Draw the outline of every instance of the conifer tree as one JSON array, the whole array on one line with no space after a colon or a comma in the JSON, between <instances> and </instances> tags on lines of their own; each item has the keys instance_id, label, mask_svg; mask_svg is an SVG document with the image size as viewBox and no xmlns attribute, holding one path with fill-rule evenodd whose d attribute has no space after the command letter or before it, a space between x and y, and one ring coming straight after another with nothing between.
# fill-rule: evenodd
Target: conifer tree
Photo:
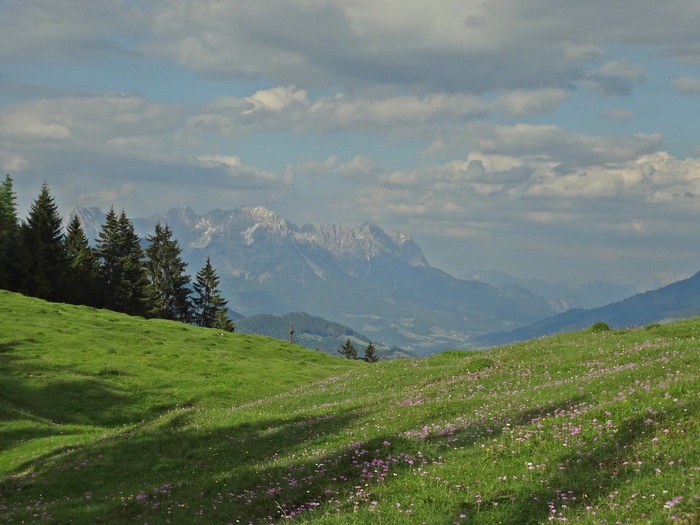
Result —
<instances>
[{"instance_id":1,"label":"conifer tree","mask_svg":"<svg viewBox=\"0 0 700 525\"><path fill-rule=\"evenodd\" d=\"M0 187L0 289L16 290L18 285L19 249L19 239L20 225L17 214L16 207L16 196L13 190L13 179L7 174L4 181Z\"/></svg>"},{"instance_id":2,"label":"conifer tree","mask_svg":"<svg viewBox=\"0 0 700 525\"><path fill-rule=\"evenodd\" d=\"M115 296L118 283L121 279L120 260L118 249L118 218L113 206L105 216L105 221L98 233L96 241L96 252L100 266L100 271L104 296L100 306L114 309L116 302Z\"/></svg>"},{"instance_id":3,"label":"conifer tree","mask_svg":"<svg viewBox=\"0 0 700 525\"><path fill-rule=\"evenodd\" d=\"M222 329L227 329L223 326L220 326L226 311L227 301L222 298L218 289L219 280L208 256L205 265L205 266L197 272L196 279L193 285L195 292L198 295L193 299L195 310L194 321L196 325L209 328L216 327ZM223 310L224 314L220 314Z\"/></svg>"},{"instance_id":4,"label":"conifer tree","mask_svg":"<svg viewBox=\"0 0 700 525\"><path fill-rule=\"evenodd\" d=\"M123 210L118 218L112 207L106 217L105 223L98 235L97 244L97 253L100 260L101 271L105 294L104 305L108 309L132 315L145 315L148 309L146 294L147 281L142 249L138 237L135 233L133 225Z\"/></svg>"},{"instance_id":5,"label":"conifer tree","mask_svg":"<svg viewBox=\"0 0 700 525\"><path fill-rule=\"evenodd\" d=\"M67 277L65 283L65 301L74 304L79 304L91 306L101 306L101 278L99 262L95 250L90 247L79 217L74 215L68 227L64 243L68 262Z\"/></svg>"},{"instance_id":6,"label":"conifer tree","mask_svg":"<svg viewBox=\"0 0 700 525\"><path fill-rule=\"evenodd\" d=\"M364 350L364 356L363 360L368 363L375 363L379 361L379 357L376 353L376 350L371 340Z\"/></svg>"},{"instance_id":7,"label":"conifer tree","mask_svg":"<svg viewBox=\"0 0 700 525\"><path fill-rule=\"evenodd\" d=\"M146 270L148 281L147 291L149 307L148 316L184 322L190 322L192 315L192 305L190 299L190 277L184 273L187 265L181 258L181 249L178 244L177 240L172 239L172 231L166 224L163 228L158 222L155 227L155 233L147 238L149 244L145 251L146 257Z\"/></svg>"},{"instance_id":8,"label":"conifer tree","mask_svg":"<svg viewBox=\"0 0 700 525\"><path fill-rule=\"evenodd\" d=\"M44 182L37 198L32 204L27 220L21 227L21 241L23 245L22 256L22 280L21 291L28 295L59 302L63 300L63 280L66 275L67 259L63 243L62 220L55 202L48 189L48 185Z\"/></svg>"},{"instance_id":9,"label":"conifer tree","mask_svg":"<svg viewBox=\"0 0 700 525\"><path fill-rule=\"evenodd\" d=\"M232 319L229 318L226 310L227 309L223 308L218 310L215 316L213 327L217 329L229 332L235 332L235 325Z\"/></svg>"},{"instance_id":10,"label":"conifer tree","mask_svg":"<svg viewBox=\"0 0 700 525\"><path fill-rule=\"evenodd\" d=\"M358 354L356 349L352 343L349 338L348 338L339 351L340 355L348 359L354 359L354 360L358 359Z\"/></svg>"}]
</instances>

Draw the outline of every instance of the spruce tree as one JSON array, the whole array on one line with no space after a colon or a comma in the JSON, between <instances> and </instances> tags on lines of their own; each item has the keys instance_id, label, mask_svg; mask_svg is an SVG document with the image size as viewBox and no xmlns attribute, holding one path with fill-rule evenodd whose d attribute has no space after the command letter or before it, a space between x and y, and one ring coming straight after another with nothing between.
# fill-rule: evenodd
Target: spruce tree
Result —
<instances>
[{"instance_id":1,"label":"spruce tree","mask_svg":"<svg viewBox=\"0 0 700 525\"><path fill-rule=\"evenodd\" d=\"M65 298L66 302L97 307L101 305L101 278L99 262L95 250L90 247L79 217L74 215L68 227L64 243L68 262L67 277L65 283Z\"/></svg>"},{"instance_id":2,"label":"spruce tree","mask_svg":"<svg viewBox=\"0 0 700 525\"><path fill-rule=\"evenodd\" d=\"M4 181L0 187L0 289L16 290L18 285L19 251L19 239L20 225L17 214L16 208L16 196L13 190L13 179L7 174Z\"/></svg>"},{"instance_id":3,"label":"spruce tree","mask_svg":"<svg viewBox=\"0 0 700 525\"><path fill-rule=\"evenodd\" d=\"M223 308L218 310L215 316L213 327L217 329L229 332L235 332L235 325L232 319L229 318L226 310L227 309Z\"/></svg>"},{"instance_id":4,"label":"spruce tree","mask_svg":"<svg viewBox=\"0 0 700 525\"><path fill-rule=\"evenodd\" d=\"M142 249L138 237L135 233L133 225L123 210L118 217L112 208L106 217L105 223L98 235L97 244L97 253L100 260L101 271L105 294L104 299L104 306L109 309L132 315L145 315L148 309L146 293L147 281Z\"/></svg>"},{"instance_id":5,"label":"spruce tree","mask_svg":"<svg viewBox=\"0 0 700 525\"><path fill-rule=\"evenodd\" d=\"M147 238L149 244L145 250L146 258L146 270L148 281L147 291L149 307L148 316L184 322L190 322L192 315L192 305L190 299L190 277L184 273L187 265L181 258L182 251L178 244L177 240L172 239L172 231L166 224L163 228L158 222L155 227L155 233Z\"/></svg>"},{"instance_id":6,"label":"spruce tree","mask_svg":"<svg viewBox=\"0 0 700 525\"><path fill-rule=\"evenodd\" d=\"M116 304L116 297L115 299L117 285L121 278L120 261L120 256L118 252L118 218L113 206L105 216L105 221L98 233L96 241L96 252L100 265L100 270L103 292L103 297L100 306L107 308L115 309Z\"/></svg>"},{"instance_id":7,"label":"spruce tree","mask_svg":"<svg viewBox=\"0 0 700 525\"><path fill-rule=\"evenodd\" d=\"M222 298L218 289L219 280L208 256L205 265L205 266L197 272L196 279L193 285L196 295L194 301L195 312L194 315L194 323L199 326L211 328L216 327L222 329L227 329L222 325L223 317L226 312L227 301ZM220 314L223 310L224 314Z\"/></svg>"},{"instance_id":8,"label":"spruce tree","mask_svg":"<svg viewBox=\"0 0 700 525\"><path fill-rule=\"evenodd\" d=\"M54 200L49 191L47 183L43 183L39 195L32 205L26 222L21 225L21 241L23 245L22 256L22 280L21 291L25 294L59 302L63 300L64 296L63 280L66 276L67 259L63 242L62 220Z\"/></svg>"},{"instance_id":9,"label":"spruce tree","mask_svg":"<svg viewBox=\"0 0 700 525\"><path fill-rule=\"evenodd\" d=\"M352 343L349 338L348 338L339 351L340 355L348 359L354 359L354 360L358 359L358 355L356 349Z\"/></svg>"},{"instance_id":10,"label":"spruce tree","mask_svg":"<svg viewBox=\"0 0 700 525\"><path fill-rule=\"evenodd\" d=\"M368 363L375 363L379 361L379 357L376 353L376 350L371 340L364 350L364 355L363 360Z\"/></svg>"}]
</instances>

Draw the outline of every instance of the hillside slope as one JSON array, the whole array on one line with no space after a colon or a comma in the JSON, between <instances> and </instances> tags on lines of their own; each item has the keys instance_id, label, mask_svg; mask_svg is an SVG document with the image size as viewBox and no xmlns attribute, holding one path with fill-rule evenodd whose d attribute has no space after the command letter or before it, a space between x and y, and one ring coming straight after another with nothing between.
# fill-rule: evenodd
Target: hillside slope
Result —
<instances>
[{"instance_id":1,"label":"hillside slope","mask_svg":"<svg viewBox=\"0 0 700 525\"><path fill-rule=\"evenodd\" d=\"M481 346L499 345L568 331L579 330L600 321L617 328L638 326L670 319L680 319L700 315L700 271L689 278L681 280L658 289L645 292L601 307L589 309L572 309L529 325L506 332L487 334L476 339L477 344Z\"/></svg>"},{"instance_id":2,"label":"hillside slope","mask_svg":"<svg viewBox=\"0 0 700 525\"><path fill-rule=\"evenodd\" d=\"M582 523L698 523L700 495L700 393L700 319L634 330L572 333L483 352L447 352L426 358L385 361L373 365L340 359L268 339L142 320L0 293L0 522L187 524L191 523L446 524L530 524L563 521Z\"/></svg>"}]
</instances>

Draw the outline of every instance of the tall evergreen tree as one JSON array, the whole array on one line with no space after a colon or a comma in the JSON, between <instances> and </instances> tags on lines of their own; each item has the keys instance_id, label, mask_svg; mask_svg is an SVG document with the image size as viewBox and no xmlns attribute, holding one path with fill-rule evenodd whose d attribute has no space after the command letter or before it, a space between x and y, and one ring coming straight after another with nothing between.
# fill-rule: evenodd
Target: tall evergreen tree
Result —
<instances>
[{"instance_id":1,"label":"tall evergreen tree","mask_svg":"<svg viewBox=\"0 0 700 525\"><path fill-rule=\"evenodd\" d=\"M103 292L104 294L100 306L108 308L114 309L116 305L116 291L118 284L121 279L120 258L118 247L118 218L113 206L105 216L105 221L98 233L96 241L96 252L100 266L100 270Z\"/></svg>"},{"instance_id":2,"label":"tall evergreen tree","mask_svg":"<svg viewBox=\"0 0 700 525\"><path fill-rule=\"evenodd\" d=\"M182 251L178 244L177 240L172 239L172 231L167 225L162 226L157 222L154 234L147 238L149 244L145 250L146 258L146 270L148 281L147 291L149 307L148 316L186 322L190 322L192 315L192 305L190 299L190 277L184 273L187 265L181 258Z\"/></svg>"},{"instance_id":3,"label":"tall evergreen tree","mask_svg":"<svg viewBox=\"0 0 700 525\"><path fill-rule=\"evenodd\" d=\"M13 190L13 179L7 174L4 181L0 187L0 289L16 290L18 285L19 249L19 239L20 225L17 214L16 207L16 196Z\"/></svg>"},{"instance_id":4,"label":"tall evergreen tree","mask_svg":"<svg viewBox=\"0 0 700 525\"><path fill-rule=\"evenodd\" d=\"M65 299L68 303L95 306L101 306L101 276L99 262L95 250L90 247L79 217L74 215L68 227L64 243L68 262L67 277L65 283Z\"/></svg>"},{"instance_id":5,"label":"tall evergreen tree","mask_svg":"<svg viewBox=\"0 0 700 525\"><path fill-rule=\"evenodd\" d=\"M112 207L106 218L105 223L98 235L97 244L97 253L100 260L101 271L105 294L103 306L116 311L133 315L145 315L148 309L146 293L147 281L142 249L138 237L135 233L133 225L124 212L117 216Z\"/></svg>"},{"instance_id":6,"label":"tall evergreen tree","mask_svg":"<svg viewBox=\"0 0 700 525\"><path fill-rule=\"evenodd\" d=\"M348 338L339 351L340 355L348 359L358 359L358 354L356 349L349 338Z\"/></svg>"},{"instance_id":7,"label":"tall evergreen tree","mask_svg":"<svg viewBox=\"0 0 700 525\"><path fill-rule=\"evenodd\" d=\"M364 351L364 355L363 360L368 363L375 363L380 360L378 355L377 355L375 347L371 341L370 341L366 347Z\"/></svg>"},{"instance_id":8,"label":"tall evergreen tree","mask_svg":"<svg viewBox=\"0 0 700 525\"><path fill-rule=\"evenodd\" d=\"M32 205L26 222L21 225L21 241L23 245L22 258L22 280L21 291L26 294L53 301L63 301L63 280L66 275L67 259L63 242L62 220L54 200L49 191L47 183L43 183L39 195Z\"/></svg>"},{"instance_id":9,"label":"tall evergreen tree","mask_svg":"<svg viewBox=\"0 0 700 525\"><path fill-rule=\"evenodd\" d=\"M227 310L224 308L217 310L213 325L213 329L214 328L224 331L231 332L235 332L235 325L232 319L228 317Z\"/></svg>"},{"instance_id":10,"label":"tall evergreen tree","mask_svg":"<svg viewBox=\"0 0 700 525\"><path fill-rule=\"evenodd\" d=\"M196 279L193 285L196 295L193 302L195 307L194 322L199 326L211 328L214 327L221 329L226 329L226 326L222 326L224 317L229 318L225 315L226 309L227 301L223 299L218 289L219 279L208 256L204 267L197 272ZM224 315L220 314L223 310Z\"/></svg>"}]
</instances>

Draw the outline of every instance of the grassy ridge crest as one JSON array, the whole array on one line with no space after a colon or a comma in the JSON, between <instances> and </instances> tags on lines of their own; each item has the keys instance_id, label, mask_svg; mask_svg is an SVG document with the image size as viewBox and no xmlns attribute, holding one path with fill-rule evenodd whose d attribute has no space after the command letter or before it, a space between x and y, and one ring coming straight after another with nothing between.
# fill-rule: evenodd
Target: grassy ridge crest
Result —
<instances>
[{"instance_id":1,"label":"grassy ridge crest","mask_svg":"<svg viewBox=\"0 0 700 525\"><path fill-rule=\"evenodd\" d=\"M395 523L464 524L572 522L583 523L699 523L700 411L700 319L633 330L584 331L478 352L447 352L427 358L381 362L375 365L344 360L268 338L236 334L46 302L0 291L0 522L121 523Z\"/></svg>"}]
</instances>

